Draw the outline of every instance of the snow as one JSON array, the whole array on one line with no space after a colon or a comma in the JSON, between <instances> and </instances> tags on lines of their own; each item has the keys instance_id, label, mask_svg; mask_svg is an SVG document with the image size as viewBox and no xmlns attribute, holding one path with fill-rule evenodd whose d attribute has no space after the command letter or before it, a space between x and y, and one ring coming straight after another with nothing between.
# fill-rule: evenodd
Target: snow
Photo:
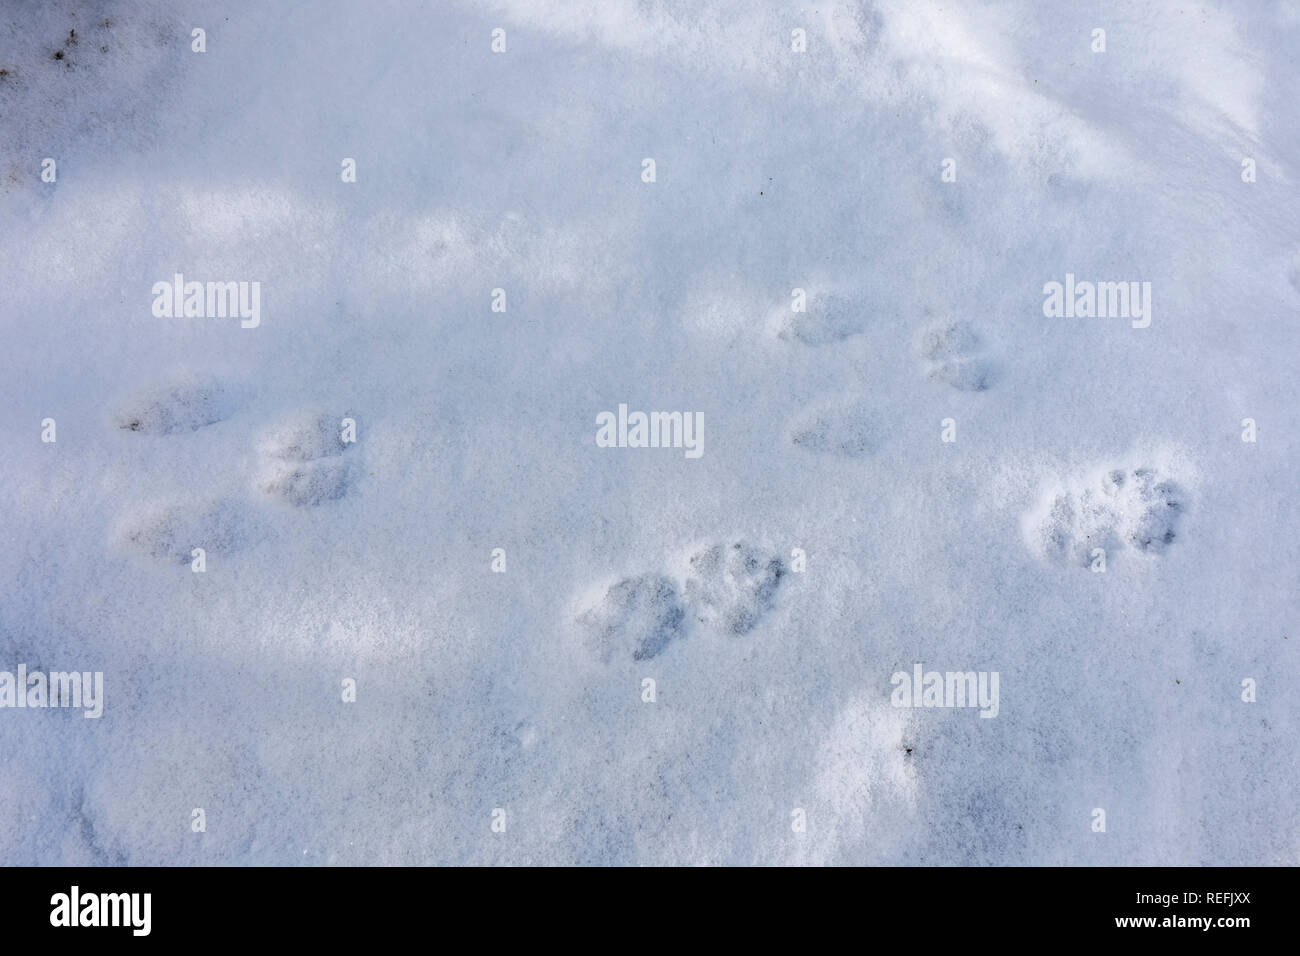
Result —
<instances>
[{"instance_id":1,"label":"snow","mask_svg":"<svg viewBox=\"0 0 1300 956\"><path fill-rule=\"evenodd\" d=\"M772 863L1293 865L1300 861L1296 697L1300 244L1295 4L823 2L448 2L319 0L306 12L257 3L15 1L0 12L0 399L0 669L104 671L105 712L0 708L0 862L15 864ZM893 708L890 677L925 669L1000 673L1000 711ZM596 415L618 408L702 413L705 450L596 447ZM1045 317L1043 287L1070 274L1092 281L1152 283L1152 319ZM155 316L152 288L179 273L196 282L260 282L260 321Z\"/></svg>"}]
</instances>

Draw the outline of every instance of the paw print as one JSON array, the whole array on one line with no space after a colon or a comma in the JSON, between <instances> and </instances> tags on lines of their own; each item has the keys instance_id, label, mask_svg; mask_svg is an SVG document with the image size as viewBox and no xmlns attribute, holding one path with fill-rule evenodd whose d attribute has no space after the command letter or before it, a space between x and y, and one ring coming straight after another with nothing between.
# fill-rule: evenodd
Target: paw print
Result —
<instances>
[{"instance_id":1,"label":"paw print","mask_svg":"<svg viewBox=\"0 0 1300 956\"><path fill-rule=\"evenodd\" d=\"M920 349L921 355L929 367L928 377L933 381L945 383L961 391L985 391L995 380L995 370L992 363L979 355L983 343L974 327L967 322L959 320L932 326L923 333Z\"/></svg>"}]
</instances>

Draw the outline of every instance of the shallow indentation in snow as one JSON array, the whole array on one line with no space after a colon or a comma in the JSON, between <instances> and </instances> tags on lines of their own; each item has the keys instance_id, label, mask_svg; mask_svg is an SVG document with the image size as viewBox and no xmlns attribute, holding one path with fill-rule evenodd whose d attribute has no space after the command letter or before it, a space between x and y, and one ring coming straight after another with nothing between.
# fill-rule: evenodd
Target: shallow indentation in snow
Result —
<instances>
[{"instance_id":1,"label":"shallow indentation in snow","mask_svg":"<svg viewBox=\"0 0 1300 956\"><path fill-rule=\"evenodd\" d=\"M271 429L258 445L261 466L256 484L263 491L295 506L312 506L344 497L351 491L357 478L357 470L349 452L351 444L342 440L341 420L319 411L297 413Z\"/></svg>"},{"instance_id":2,"label":"shallow indentation in snow","mask_svg":"<svg viewBox=\"0 0 1300 956\"><path fill-rule=\"evenodd\" d=\"M1066 483L1049 488L1035 508L1026 517L1027 537L1032 548L1044 558L1087 566L1092 561L1094 549L1103 549L1108 556L1125 548L1151 555L1160 555L1179 540L1181 521L1188 507L1189 492L1186 486L1166 468L1143 464L1134 466L1104 468L1079 481Z\"/></svg>"},{"instance_id":3,"label":"shallow indentation in snow","mask_svg":"<svg viewBox=\"0 0 1300 956\"><path fill-rule=\"evenodd\" d=\"M111 414L113 424L127 431L158 435L167 435L194 431L228 418L236 409L237 399L229 389L217 382L200 381L197 377L185 377L170 384L143 390L121 401Z\"/></svg>"},{"instance_id":4,"label":"shallow indentation in snow","mask_svg":"<svg viewBox=\"0 0 1300 956\"><path fill-rule=\"evenodd\" d=\"M608 662L617 654L639 660L654 659L672 642L686 633L686 616L677 587L672 580L661 574L647 573L620 579L609 585L597 599L578 614L577 623L585 631L588 646L601 661Z\"/></svg>"},{"instance_id":5,"label":"shallow indentation in snow","mask_svg":"<svg viewBox=\"0 0 1300 956\"><path fill-rule=\"evenodd\" d=\"M788 442L800 449L820 454L828 454L848 458L861 458L873 454L883 442L882 430L871 409L863 403L857 401L829 403L815 406L796 415L787 427Z\"/></svg>"},{"instance_id":6,"label":"shallow indentation in snow","mask_svg":"<svg viewBox=\"0 0 1300 956\"><path fill-rule=\"evenodd\" d=\"M958 320L932 326L923 333L921 344L921 355L929 364L928 378L947 384L961 391L985 391L995 380L994 364L979 354L983 345L981 336L969 322Z\"/></svg>"},{"instance_id":7,"label":"shallow indentation in snow","mask_svg":"<svg viewBox=\"0 0 1300 956\"><path fill-rule=\"evenodd\" d=\"M779 555L736 540L728 545L712 544L695 551L689 559L689 573L684 590L685 598L693 607L699 620L714 622L726 632L733 635L744 635L754 629L761 619L774 605L778 589L787 570Z\"/></svg>"}]
</instances>

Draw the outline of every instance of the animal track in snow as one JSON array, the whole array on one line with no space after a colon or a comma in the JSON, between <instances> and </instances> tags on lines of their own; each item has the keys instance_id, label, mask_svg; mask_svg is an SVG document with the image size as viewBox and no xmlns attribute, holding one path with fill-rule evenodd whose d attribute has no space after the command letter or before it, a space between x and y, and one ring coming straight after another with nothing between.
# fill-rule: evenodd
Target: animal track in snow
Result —
<instances>
[{"instance_id":1,"label":"animal track in snow","mask_svg":"<svg viewBox=\"0 0 1300 956\"><path fill-rule=\"evenodd\" d=\"M1035 510L1028 515L1026 525L1031 545L1046 558L1089 566L1094 548L1102 549L1108 554L1126 548L1157 556L1178 540L1180 520L1187 507L1187 491L1166 473L1153 467L1140 466L1131 469L1109 468L1088 482L1074 487L1059 487L1048 492Z\"/></svg>"},{"instance_id":2,"label":"animal track in snow","mask_svg":"<svg viewBox=\"0 0 1300 956\"><path fill-rule=\"evenodd\" d=\"M812 452L850 458L864 457L874 452L882 442L880 427L868 407L856 401L815 407L795 416L787 427L787 439L796 447Z\"/></svg>"},{"instance_id":3,"label":"animal track in snow","mask_svg":"<svg viewBox=\"0 0 1300 956\"><path fill-rule=\"evenodd\" d=\"M994 367L988 360L978 355L982 343L978 334L969 323L959 320L953 322L932 326L923 333L920 349L922 356L930 366L929 379L949 384L960 391L985 391L994 380Z\"/></svg>"},{"instance_id":4,"label":"animal track in snow","mask_svg":"<svg viewBox=\"0 0 1300 956\"><path fill-rule=\"evenodd\" d=\"M311 506L345 496L354 484L357 466L334 418L322 414L298 413L267 432L258 447L261 468L256 481L261 490L297 506ZM194 547L211 554L231 554L245 549L261 541L263 524L246 498L240 496L148 506L124 516L116 523L115 538L157 559L189 563ZM201 385L191 381L141 394L125 403L111 416L119 427L143 433L167 435L194 430L224 419L236 406L229 392L220 385Z\"/></svg>"},{"instance_id":5,"label":"animal track in snow","mask_svg":"<svg viewBox=\"0 0 1300 956\"><path fill-rule=\"evenodd\" d=\"M119 540L141 550L153 558L185 564L190 563L192 549L201 548L210 555L235 553L252 546L259 538L259 526L238 500L226 498L205 503L189 504L175 503L151 506L127 515L117 523L116 535Z\"/></svg>"},{"instance_id":6,"label":"animal track in snow","mask_svg":"<svg viewBox=\"0 0 1300 956\"><path fill-rule=\"evenodd\" d=\"M774 606L775 596L786 570L782 560L776 553L766 552L737 540L729 546L713 544L696 551L689 559L690 570L684 590L685 597L700 621L714 621L728 633L740 636L752 631L763 615Z\"/></svg>"},{"instance_id":7,"label":"animal track in snow","mask_svg":"<svg viewBox=\"0 0 1300 956\"><path fill-rule=\"evenodd\" d=\"M861 309L852 299L840 293L817 290L806 294L804 311L794 312L791 304L784 304L771 314L770 325L779 339L797 341L810 346L820 346L842 341L863 331L864 324Z\"/></svg>"},{"instance_id":8,"label":"animal track in snow","mask_svg":"<svg viewBox=\"0 0 1300 956\"><path fill-rule=\"evenodd\" d=\"M629 655L637 661L655 658L674 640L684 635L686 629L685 610L676 586L667 576L647 573L621 579L610 585L599 599L577 616L577 622L585 630L589 646L602 661L609 662L616 653L620 656Z\"/></svg>"},{"instance_id":9,"label":"animal track in snow","mask_svg":"<svg viewBox=\"0 0 1300 956\"><path fill-rule=\"evenodd\" d=\"M617 659L650 660L664 652L672 643L688 636L692 620L723 634L742 636L752 631L775 605L776 594L787 569L778 554L735 540L727 544L708 544L691 549L684 558L684 585L668 573L650 572L624 577L596 590L580 607L575 619L591 652L604 663Z\"/></svg>"},{"instance_id":10,"label":"animal track in snow","mask_svg":"<svg viewBox=\"0 0 1300 956\"><path fill-rule=\"evenodd\" d=\"M220 383L202 382L193 377L186 377L167 385L137 393L124 400L111 413L111 419L118 428L146 434L163 435L191 432L226 419L233 413L236 403L234 396Z\"/></svg>"},{"instance_id":11,"label":"animal track in snow","mask_svg":"<svg viewBox=\"0 0 1300 956\"><path fill-rule=\"evenodd\" d=\"M346 496L355 484L357 470L350 449L351 443L343 441L341 420L320 412L297 413L267 432L258 447L261 465L256 484L261 490L298 507L314 506Z\"/></svg>"}]
</instances>

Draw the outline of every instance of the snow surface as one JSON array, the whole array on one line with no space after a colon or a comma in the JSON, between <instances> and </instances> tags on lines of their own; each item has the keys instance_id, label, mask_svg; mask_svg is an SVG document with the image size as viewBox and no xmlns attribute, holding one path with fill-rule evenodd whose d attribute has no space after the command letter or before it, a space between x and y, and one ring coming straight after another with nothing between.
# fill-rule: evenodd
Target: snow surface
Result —
<instances>
[{"instance_id":1,"label":"snow surface","mask_svg":"<svg viewBox=\"0 0 1300 956\"><path fill-rule=\"evenodd\" d=\"M16 864L565 863L1239 864L1300 862L1297 670L1300 221L1300 7L1290 2L1193 3L685 2L47 2L8 0L0 11L0 429L0 669L104 671L105 713L0 709L0 862ZM1000 713L891 707L891 679L914 666L1000 672ZM1045 318L1042 286L1066 277L1153 283L1151 327L1116 318ZM261 282L261 323L153 316L153 283L186 278ZM618 408L702 412L705 453L595 446L595 415ZM340 444L334 428L352 417L358 441ZM190 548L207 549L207 571L190 571ZM1091 548L1107 549L1106 573L1089 570ZM808 313L791 312L791 289L807 290ZM358 182L341 182L342 158L357 159ZM42 158L57 159L57 182L40 181ZM206 29L207 52L190 51L191 28Z\"/></svg>"}]
</instances>

